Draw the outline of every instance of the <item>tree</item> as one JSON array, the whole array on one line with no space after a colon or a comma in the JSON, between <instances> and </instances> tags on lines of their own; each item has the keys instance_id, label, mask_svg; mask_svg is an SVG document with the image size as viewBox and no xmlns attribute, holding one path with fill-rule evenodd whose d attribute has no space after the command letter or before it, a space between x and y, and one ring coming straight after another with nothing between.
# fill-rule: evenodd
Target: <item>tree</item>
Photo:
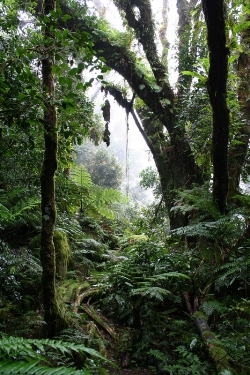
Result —
<instances>
[{"instance_id":1,"label":"tree","mask_svg":"<svg viewBox=\"0 0 250 375\"><path fill-rule=\"evenodd\" d=\"M55 58L55 53L54 36L52 31L51 12L56 11L56 2L53 0L44 0L44 13L43 17L44 23L44 44L46 52L42 60L42 78L44 101L44 144L45 144L43 164L41 174L41 204L42 216L41 245L40 256L43 270L42 275L44 317L46 324L46 335L51 338L55 336L66 324L60 312L56 297L55 276L56 276L55 249L53 239L56 217L55 194L55 173L57 169L57 147L58 143L57 136L57 116L55 102L55 94L53 69Z\"/></svg>"},{"instance_id":2,"label":"tree","mask_svg":"<svg viewBox=\"0 0 250 375\"><path fill-rule=\"evenodd\" d=\"M117 161L114 155L113 155L108 151L104 149L100 149L91 144L86 143L85 145L81 145L78 149L77 158L77 162L84 164L91 177L93 183L104 188L108 188L119 189L122 179L122 174L123 174L121 165Z\"/></svg>"},{"instance_id":3,"label":"tree","mask_svg":"<svg viewBox=\"0 0 250 375\"><path fill-rule=\"evenodd\" d=\"M225 5L223 0L219 1L209 1L203 0L202 4L207 27L207 35L210 63L208 79L207 85L213 113L213 133L212 143L213 177L213 198L220 212L225 215L228 187L228 149L229 127L229 111L227 107L227 87L228 59L229 51L226 45L225 18Z\"/></svg>"},{"instance_id":4,"label":"tree","mask_svg":"<svg viewBox=\"0 0 250 375\"><path fill-rule=\"evenodd\" d=\"M198 78L197 87L204 87L208 79L210 101L216 90L211 84L216 81L213 65L215 57L212 51L211 30L208 29L208 46L211 50L210 55L210 70L205 66L207 50L199 40L205 37L201 26L204 21L201 11L201 4L197 1L178 1L179 24L178 31L178 53L179 61L178 66L179 76L176 93L170 85L168 79L168 68L159 55L156 43L156 30L153 20L150 1L135 0L131 1L123 1L115 0L115 4L122 13L128 29L132 30L134 38L143 48L143 55L139 56L131 47L131 40L126 33L120 33L114 30L109 32L107 27L97 19L93 23L88 22L88 17L79 18L79 14L74 11L62 1L62 10L71 14L73 18L78 15L78 27L85 31L92 32L94 45L98 55L102 54L105 58L108 66L116 71L126 80L136 97L136 109L141 121L137 121L137 125L148 145L153 155L160 177L164 199L170 215L172 228L186 223L186 218L173 217L171 210L174 204L175 190L189 188L194 184L203 184L204 180L209 181L213 172L213 193L215 202L221 212L225 211L227 192L227 163L229 114L226 105L227 60L228 52L225 41L225 21L219 17L216 23L217 31L222 37L218 39L216 48L219 48L221 57L220 65L221 77L221 104L224 108L222 121L226 124L222 127L217 127L219 112L215 110L215 102L212 103L214 123L212 142L212 168L208 174L209 168L197 160L191 142L187 137L187 123L182 122L182 114L185 110L186 96L193 92ZM123 96L120 92L111 85L105 87L126 110L135 117L133 103ZM74 31L75 23L70 20L67 24L68 28ZM223 152L217 140L223 138ZM232 126L230 130L236 135L237 131ZM161 36L161 40L166 48L166 41ZM204 7L206 19L209 14ZM243 30L238 28L237 36ZM243 156L240 163L244 163L245 156ZM224 1L220 6L227 7ZM165 17L163 28L167 25ZM224 134L217 133L218 129ZM206 163L211 162L206 158ZM228 173L233 173L231 168ZM202 174L205 169L207 174Z\"/></svg>"}]
</instances>

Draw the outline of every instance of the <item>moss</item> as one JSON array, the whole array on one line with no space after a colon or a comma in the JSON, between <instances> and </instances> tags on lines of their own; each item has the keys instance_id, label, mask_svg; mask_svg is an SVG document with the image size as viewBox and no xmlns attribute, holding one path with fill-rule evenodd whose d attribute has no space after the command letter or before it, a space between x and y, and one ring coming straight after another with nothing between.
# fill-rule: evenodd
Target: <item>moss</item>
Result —
<instances>
[{"instance_id":1,"label":"moss","mask_svg":"<svg viewBox=\"0 0 250 375\"><path fill-rule=\"evenodd\" d=\"M217 369L219 372L226 369L228 370L232 370L230 366L229 365L229 361L232 360L231 358L223 348L216 346L211 345L209 348L209 354L210 356L213 360L215 364Z\"/></svg>"},{"instance_id":2,"label":"moss","mask_svg":"<svg viewBox=\"0 0 250 375\"><path fill-rule=\"evenodd\" d=\"M56 270L57 276L61 278L59 279L64 279L66 275L67 271L68 264L71 257L71 252L67 237L64 233L58 230L55 230L54 233L53 240L55 249L56 259ZM41 235L38 235L32 239L29 245L29 247L33 252L34 255L38 258L40 258L40 247Z\"/></svg>"},{"instance_id":3,"label":"moss","mask_svg":"<svg viewBox=\"0 0 250 375\"><path fill-rule=\"evenodd\" d=\"M68 264L71 257L71 252L68 241L67 237L64 233L57 230L55 230L53 238L55 248L56 258L56 271L58 276L63 279L65 278L67 271Z\"/></svg>"},{"instance_id":4,"label":"moss","mask_svg":"<svg viewBox=\"0 0 250 375\"><path fill-rule=\"evenodd\" d=\"M80 283L76 282L76 280L68 279L58 288L58 294L59 300L63 302L64 303L69 303L67 304L75 303L76 300L79 294L83 293L82 292L90 287L89 283L87 281Z\"/></svg>"},{"instance_id":5,"label":"moss","mask_svg":"<svg viewBox=\"0 0 250 375\"><path fill-rule=\"evenodd\" d=\"M207 318L206 317L204 313L199 310L200 311L196 311L193 315L193 318L202 319L206 321Z\"/></svg>"}]
</instances>

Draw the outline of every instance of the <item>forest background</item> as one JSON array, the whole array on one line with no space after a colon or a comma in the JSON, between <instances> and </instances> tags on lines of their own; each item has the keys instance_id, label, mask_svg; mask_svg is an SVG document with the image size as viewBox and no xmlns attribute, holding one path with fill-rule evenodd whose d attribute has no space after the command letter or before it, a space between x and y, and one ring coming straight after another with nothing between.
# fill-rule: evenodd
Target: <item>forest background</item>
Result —
<instances>
[{"instance_id":1,"label":"forest background","mask_svg":"<svg viewBox=\"0 0 250 375\"><path fill-rule=\"evenodd\" d=\"M0 174L1 178L0 193L0 327L1 331L0 370L2 374L124 374L129 370L135 373L176 374L249 374L249 263L249 197L247 193L249 170L250 66L249 62L250 8L247 1L197 0L177 0L178 23L175 46L175 83L170 78L168 28L168 0L163 0L161 18L156 19L149 0L114 0L123 29L115 29L105 20L105 10L99 1L84 2L47 0L35 2L7 0L1 3L0 32ZM125 147L128 151L128 128L132 118L152 155L155 166L140 171L141 188L152 189L154 200L149 205L129 189L129 159L127 153L124 171L114 156L107 151L111 148L111 113L115 100L126 117ZM96 112L88 90L98 88L103 99L100 113ZM121 184L124 173L125 183Z\"/></svg>"}]
</instances>

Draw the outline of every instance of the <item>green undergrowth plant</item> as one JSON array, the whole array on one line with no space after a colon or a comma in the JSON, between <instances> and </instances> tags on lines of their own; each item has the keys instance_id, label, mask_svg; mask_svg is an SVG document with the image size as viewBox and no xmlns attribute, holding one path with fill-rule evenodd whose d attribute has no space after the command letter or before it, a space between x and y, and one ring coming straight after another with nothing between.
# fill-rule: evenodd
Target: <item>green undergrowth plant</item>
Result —
<instances>
[{"instance_id":1,"label":"green undergrowth plant","mask_svg":"<svg viewBox=\"0 0 250 375\"><path fill-rule=\"evenodd\" d=\"M33 211L39 209L39 204L40 202L38 197L34 196L34 191L20 187L9 191L0 190L0 225L5 226L9 224L14 222L19 219L20 220L23 216L23 221L28 218L24 214L27 212L31 213Z\"/></svg>"},{"instance_id":2,"label":"green undergrowth plant","mask_svg":"<svg viewBox=\"0 0 250 375\"><path fill-rule=\"evenodd\" d=\"M70 183L76 185L78 192L78 196L80 196L78 208L80 209L80 212L85 214L85 216L90 215L94 217L104 217L110 219L114 219L119 211L119 204L123 204L127 202L127 198L118 190L109 188L111 189L104 188L94 184L91 180L90 176L86 169L83 165L77 165L71 170L70 179Z\"/></svg>"},{"instance_id":3,"label":"green undergrowth plant","mask_svg":"<svg viewBox=\"0 0 250 375\"><path fill-rule=\"evenodd\" d=\"M1 374L15 374L38 375L36 374L47 375L61 374L68 375L79 375L104 374L106 373L102 365L106 361L110 362L94 349L90 348L83 344L70 342L59 340L39 339L26 339L19 337L3 336L0 340L0 368Z\"/></svg>"},{"instance_id":4,"label":"green undergrowth plant","mask_svg":"<svg viewBox=\"0 0 250 375\"><path fill-rule=\"evenodd\" d=\"M247 207L243 208L244 207L237 208L234 206L229 207L229 209L226 215L221 215L214 204L209 186L196 187L196 186L189 190L179 191L177 196L175 205L172 209L173 214L177 214L179 212L187 217L188 221L188 225L172 231L170 235L179 237L184 236L191 238L197 238L204 242L204 239L218 244L221 246L233 248L232 246L236 245L238 240L244 233L249 212Z\"/></svg>"},{"instance_id":5,"label":"green undergrowth plant","mask_svg":"<svg viewBox=\"0 0 250 375\"><path fill-rule=\"evenodd\" d=\"M23 248L15 249L11 248L5 243L1 241L0 244L0 298L0 307L5 306L6 304L14 302L18 308L23 309L31 308L35 309L39 305L40 301L39 292L40 280L42 269L39 260L28 250Z\"/></svg>"},{"instance_id":6,"label":"green undergrowth plant","mask_svg":"<svg viewBox=\"0 0 250 375\"><path fill-rule=\"evenodd\" d=\"M170 345L168 336L175 321L175 314L181 306L181 296L179 290L184 289L190 284L189 276L183 272L174 271L173 263L168 261L170 257L169 251L163 243L158 243L144 238L139 241L135 241L122 251L123 259L109 268L110 276L102 282L104 296L101 302L102 311L116 322L125 326L130 330L130 346L126 348L130 353L132 357L132 363L136 362L142 364L147 365L154 362L150 355L146 355L156 344L157 340L156 336L160 337L159 346L166 349ZM163 331L166 333L162 336Z\"/></svg>"}]
</instances>

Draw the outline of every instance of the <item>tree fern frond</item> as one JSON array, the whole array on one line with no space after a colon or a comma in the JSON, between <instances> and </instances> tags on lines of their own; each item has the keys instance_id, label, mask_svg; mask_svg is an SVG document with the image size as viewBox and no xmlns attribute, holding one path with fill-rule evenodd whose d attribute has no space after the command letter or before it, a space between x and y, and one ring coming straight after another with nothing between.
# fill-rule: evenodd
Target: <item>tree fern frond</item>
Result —
<instances>
[{"instance_id":1,"label":"tree fern frond","mask_svg":"<svg viewBox=\"0 0 250 375\"><path fill-rule=\"evenodd\" d=\"M183 278L189 279L191 278L187 275L182 273L176 272L166 272L168 273L163 273L154 275L150 277L147 277L146 280L155 281L159 281L169 279L167 278L172 277Z\"/></svg>"},{"instance_id":2,"label":"tree fern frond","mask_svg":"<svg viewBox=\"0 0 250 375\"><path fill-rule=\"evenodd\" d=\"M249 280L249 275L250 257L248 254L244 254L244 256L236 257L231 257L228 262L220 266L217 270L218 277L215 282L215 286L216 290L220 290L220 288L225 287L227 287L231 285L235 282L235 280L241 281L245 283L246 280Z\"/></svg>"},{"instance_id":3,"label":"tree fern frond","mask_svg":"<svg viewBox=\"0 0 250 375\"><path fill-rule=\"evenodd\" d=\"M172 293L170 291L159 287L149 286L145 282L145 286L140 288L132 289L132 291L130 293L131 296L138 295L144 296L148 295L150 298L154 298L159 300L161 301L165 298L163 297Z\"/></svg>"},{"instance_id":4,"label":"tree fern frond","mask_svg":"<svg viewBox=\"0 0 250 375\"><path fill-rule=\"evenodd\" d=\"M78 186L82 188L90 189L92 185L92 183L90 175L86 170L86 168L82 164L80 165L75 165L74 168L71 169L70 176L71 180Z\"/></svg>"},{"instance_id":5,"label":"tree fern frond","mask_svg":"<svg viewBox=\"0 0 250 375\"><path fill-rule=\"evenodd\" d=\"M209 301L205 301L201 304L201 308L202 310L208 318L213 312L217 312L221 314L225 313L226 309L227 309L225 305L217 300L207 300Z\"/></svg>"}]
</instances>

